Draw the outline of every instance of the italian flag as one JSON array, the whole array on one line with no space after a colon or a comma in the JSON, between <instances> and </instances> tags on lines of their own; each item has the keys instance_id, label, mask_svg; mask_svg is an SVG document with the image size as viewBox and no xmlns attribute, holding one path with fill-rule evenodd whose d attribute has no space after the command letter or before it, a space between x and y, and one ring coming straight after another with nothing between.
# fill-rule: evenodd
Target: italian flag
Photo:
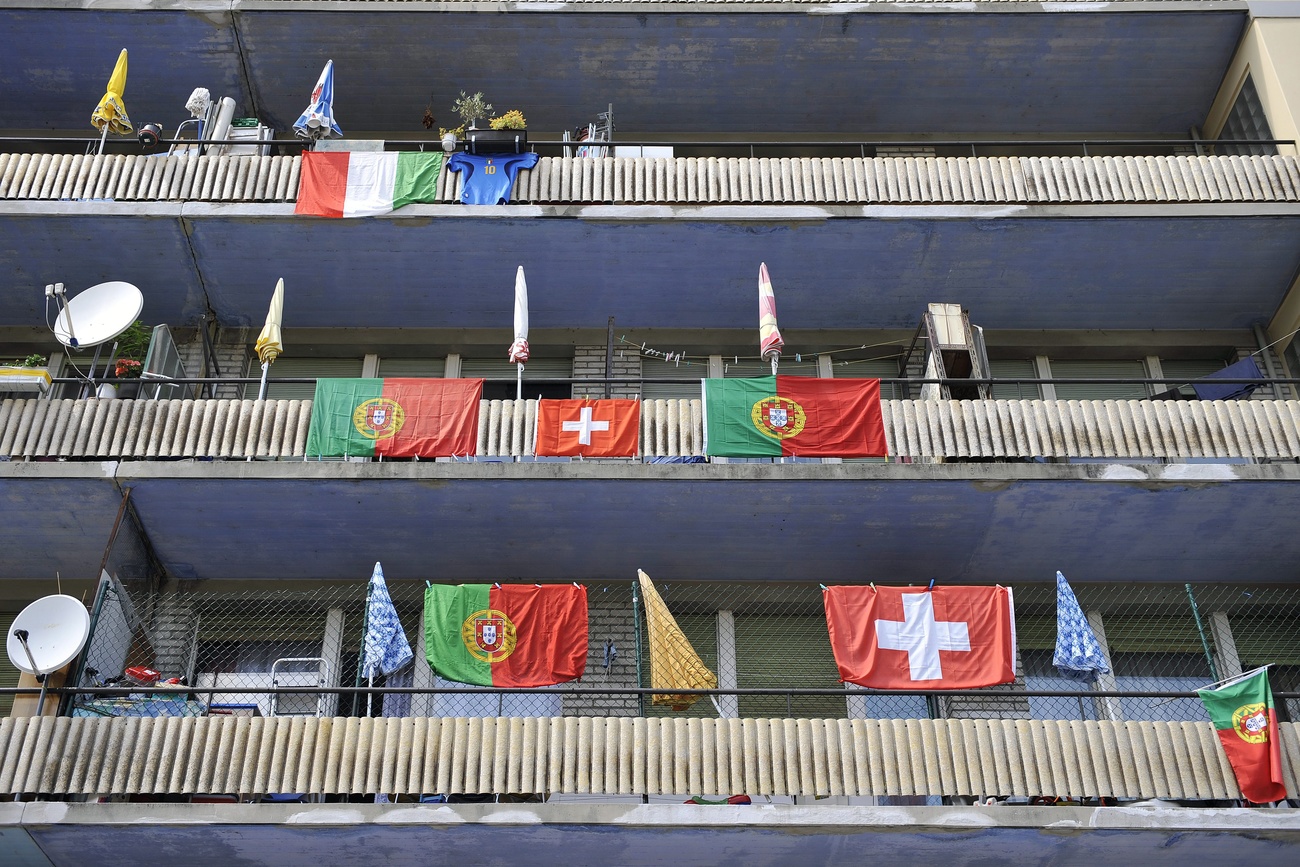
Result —
<instances>
[{"instance_id":1,"label":"italian flag","mask_svg":"<svg viewBox=\"0 0 1300 867\"><path fill-rule=\"evenodd\" d=\"M576 584L478 585L431 585L425 590L425 651L432 670L445 679L473 685L528 688L548 686L580 678L584 674L588 648L587 588Z\"/></svg>"},{"instance_id":2,"label":"italian flag","mask_svg":"<svg viewBox=\"0 0 1300 867\"><path fill-rule=\"evenodd\" d=\"M371 378L318 379L306 449L307 456L341 456L442 457L477 453L479 407L483 379Z\"/></svg>"},{"instance_id":3,"label":"italian flag","mask_svg":"<svg viewBox=\"0 0 1300 867\"><path fill-rule=\"evenodd\" d=\"M434 201L443 158L441 152L322 152L306 151L302 156L299 190L295 213L331 217L360 217L384 214L411 203Z\"/></svg>"},{"instance_id":4,"label":"italian flag","mask_svg":"<svg viewBox=\"0 0 1300 867\"><path fill-rule=\"evenodd\" d=\"M1244 798L1255 803L1267 803L1285 799L1287 794L1283 779L1278 723L1266 667L1218 688L1197 691L1213 723Z\"/></svg>"},{"instance_id":5,"label":"italian flag","mask_svg":"<svg viewBox=\"0 0 1300 867\"><path fill-rule=\"evenodd\" d=\"M779 375L765 377L703 380L704 410L704 454L731 457L883 457L888 453L881 411L878 379L823 379Z\"/></svg>"}]
</instances>

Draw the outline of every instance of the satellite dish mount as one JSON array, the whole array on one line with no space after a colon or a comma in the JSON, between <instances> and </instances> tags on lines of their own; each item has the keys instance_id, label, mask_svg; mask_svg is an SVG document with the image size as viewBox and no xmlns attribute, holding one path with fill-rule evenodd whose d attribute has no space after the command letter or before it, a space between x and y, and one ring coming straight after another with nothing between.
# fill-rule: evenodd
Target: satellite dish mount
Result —
<instances>
[{"instance_id":1,"label":"satellite dish mount","mask_svg":"<svg viewBox=\"0 0 1300 867\"><path fill-rule=\"evenodd\" d=\"M19 670L35 676L42 685L37 707L39 714L43 709L48 685L46 676L66 666L76 658L84 647L90 632L90 618L85 606L75 597L60 594L43 597L31 603L15 617L6 640L7 655L12 665Z\"/></svg>"},{"instance_id":2,"label":"satellite dish mount","mask_svg":"<svg viewBox=\"0 0 1300 867\"><path fill-rule=\"evenodd\" d=\"M102 345L116 338L136 321L143 307L143 295L135 285L121 281L109 281L92 286L68 300L64 283L46 284L45 289L48 320L50 300L54 300L59 309L51 329L59 343L75 351L91 347L95 348L88 379L93 381Z\"/></svg>"}]
</instances>

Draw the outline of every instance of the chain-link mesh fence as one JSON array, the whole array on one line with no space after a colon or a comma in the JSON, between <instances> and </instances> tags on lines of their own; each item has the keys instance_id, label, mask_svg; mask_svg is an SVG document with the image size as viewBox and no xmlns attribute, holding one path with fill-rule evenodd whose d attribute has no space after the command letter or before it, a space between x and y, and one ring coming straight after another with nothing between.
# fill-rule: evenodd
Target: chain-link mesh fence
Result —
<instances>
[{"instance_id":1,"label":"chain-link mesh fence","mask_svg":"<svg viewBox=\"0 0 1300 867\"><path fill-rule=\"evenodd\" d=\"M1067 679L1051 664L1056 637L1056 590L1054 582L1014 587L1019 662L1015 684L954 694L879 693L841 684L831 647L820 588L816 583L662 581L654 584L674 629L650 629L644 588L631 580L587 583L588 634L585 673L579 678L545 689L472 688L438 677L424 649L424 582L389 581L390 595L415 656L414 663L373 683L381 692L368 695L360 666L368 589L364 582L261 586L227 591L156 589L141 581L105 584L97 600L80 685L122 687L175 678L188 687L171 696L80 695L74 702L77 715L240 714L255 715L520 716L935 717L1075 719L1205 720L1204 711L1196 698L1171 698L1257 666L1270 664L1275 692L1300 690L1300 586L1076 584L1075 593L1109 659L1111 671L1088 683ZM1298 718L1300 700L1278 701L1283 718ZM675 671L693 670L715 678L664 680ZM707 689L707 695L658 691ZM674 696L661 705L654 696Z\"/></svg>"}]
</instances>

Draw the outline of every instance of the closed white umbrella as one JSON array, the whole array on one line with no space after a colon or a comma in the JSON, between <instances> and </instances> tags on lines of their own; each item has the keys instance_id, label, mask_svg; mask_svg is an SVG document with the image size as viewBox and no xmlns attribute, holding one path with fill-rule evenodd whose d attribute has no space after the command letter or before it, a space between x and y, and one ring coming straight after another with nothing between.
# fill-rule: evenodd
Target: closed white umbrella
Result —
<instances>
[{"instance_id":1,"label":"closed white umbrella","mask_svg":"<svg viewBox=\"0 0 1300 867\"><path fill-rule=\"evenodd\" d=\"M528 332L529 328L527 288L523 266L519 266L516 274L514 308L514 340L508 350L508 360L517 364L517 399L522 399L522 377L525 364L529 358Z\"/></svg>"}]
</instances>

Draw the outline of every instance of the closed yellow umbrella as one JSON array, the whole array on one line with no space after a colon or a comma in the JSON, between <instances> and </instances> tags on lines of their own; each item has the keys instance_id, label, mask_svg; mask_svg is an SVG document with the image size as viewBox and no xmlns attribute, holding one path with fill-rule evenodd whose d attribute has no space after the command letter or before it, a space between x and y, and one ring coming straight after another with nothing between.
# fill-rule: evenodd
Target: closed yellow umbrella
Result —
<instances>
[{"instance_id":1,"label":"closed yellow umbrella","mask_svg":"<svg viewBox=\"0 0 1300 867\"><path fill-rule=\"evenodd\" d=\"M123 96L126 84L128 61L127 49L122 49L107 86L106 92L94 110L91 120L92 126L102 132L100 150L102 154L104 140L109 132L122 135L131 135L134 130L124 105Z\"/></svg>"},{"instance_id":2,"label":"closed yellow umbrella","mask_svg":"<svg viewBox=\"0 0 1300 867\"><path fill-rule=\"evenodd\" d=\"M265 324L255 343L255 350L262 364L262 375L258 399L263 399L265 391L267 374L269 366L283 351L281 331L281 322L283 310L284 280L280 277L273 294Z\"/></svg>"},{"instance_id":3,"label":"closed yellow umbrella","mask_svg":"<svg viewBox=\"0 0 1300 867\"><path fill-rule=\"evenodd\" d=\"M645 611L650 663L650 684L651 688L680 689L716 689L718 685L717 675L705 665L681 629L649 577L644 571L638 570L638 577ZM684 710L705 696L697 694L653 694L652 704L669 706L676 711Z\"/></svg>"}]
</instances>

